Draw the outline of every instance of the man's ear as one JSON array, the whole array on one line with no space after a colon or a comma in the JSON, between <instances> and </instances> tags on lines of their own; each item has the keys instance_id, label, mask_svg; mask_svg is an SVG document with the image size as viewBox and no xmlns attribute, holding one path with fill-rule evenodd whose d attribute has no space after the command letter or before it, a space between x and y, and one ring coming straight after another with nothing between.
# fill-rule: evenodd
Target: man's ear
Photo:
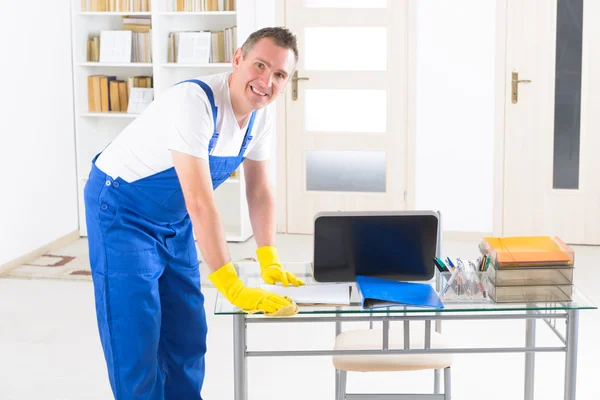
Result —
<instances>
[{"instance_id":1,"label":"man's ear","mask_svg":"<svg viewBox=\"0 0 600 400\"><path fill-rule=\"evenodd\" d=\"M243 61L243 53L241 48L238 48L235 52L233 58L232 65L234 69L237 69L242 61Z\"/></svg>"}]
</instances>

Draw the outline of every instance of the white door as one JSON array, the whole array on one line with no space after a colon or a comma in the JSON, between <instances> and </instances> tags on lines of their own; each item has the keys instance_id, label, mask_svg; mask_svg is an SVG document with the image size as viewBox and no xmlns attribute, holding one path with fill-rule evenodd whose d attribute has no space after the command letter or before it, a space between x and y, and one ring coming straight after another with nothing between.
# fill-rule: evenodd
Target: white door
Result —
<instances>
[{"instance_id":1,"label":"white door","mask_svg":"<svg viewBox=\"0 0 600 400\"><path fill-rule=\"evenodd\" d=\"M407 1L390 0L286 0L286 26L297 35L300 55L297 81L291 82L286 94L287 144L287 231L291 233L312 233L314 216L319 211L405 210L405 158L407 79L406 57L407 51Z\"/></svg>"},{"instance_id":2,"label":"white door","mask_svg":"<svg viewBox=\"0 0 600 400\"><path fill-rule=\"evenodd\" d=\"M504 235L555 235L571 244L600 244L600 156L600 95L600 46L596 43L599 35L600 2L593 0L507 0L506 78L504 185ZM512 79L532 81L512 84Z\"/></svg>"}]
</instances>

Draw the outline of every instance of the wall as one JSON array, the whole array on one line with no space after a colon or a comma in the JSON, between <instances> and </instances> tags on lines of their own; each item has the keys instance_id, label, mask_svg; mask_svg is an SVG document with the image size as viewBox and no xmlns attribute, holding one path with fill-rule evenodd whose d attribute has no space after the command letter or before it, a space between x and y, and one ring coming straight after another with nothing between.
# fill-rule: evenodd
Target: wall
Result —
<instances>
[{"instance_id":1,"label":"wall","mask_svg":"<svg viewBox=\"0 0 600 400\"><path fill-rule=\"evenodd\" d=\"M492 232L493 209L494 113L495 87L496 5L494 0L454 0L447 2L431 0L419 0L414 2L417 8L416 123L416 209L442 210L445 231Z\"/></svg>"},{"instance_id":2,"label":"wall","mask_svg":"<svg viewBox=\"0 0 600 400\"><path fill-rule=\"evenodd\" d=\"M0 75L2 79L2 95L0 99L0 169L3 173L0 194L0 266L20 257L78 229L76 189L70 22L70 1L59 1L32 0L28 1L4 1L0 18Z\"/></svg>"}]
</instances>

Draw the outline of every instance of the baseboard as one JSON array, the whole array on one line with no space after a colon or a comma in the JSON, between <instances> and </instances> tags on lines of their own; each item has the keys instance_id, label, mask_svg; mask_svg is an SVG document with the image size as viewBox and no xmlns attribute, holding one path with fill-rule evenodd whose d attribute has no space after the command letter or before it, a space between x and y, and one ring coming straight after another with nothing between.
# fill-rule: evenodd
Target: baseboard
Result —
<instances>
[{"instance_id":1,"label":"baseboard","mask_svg":"<svg viewBox=\"0 0 600 400\"><path fill-rule=\"evenodd\" d=\"M442 241L479 241L484 237L489 236L495 236L490 232L484 232L462 231L442 231ZM303 234L288 234L287 232L279 231L278 230L277 234L294 236L292 235L305 235Z\"/></svg>"},{"instance_id":2,"label":"baseboard","mask_svg":"<svg viewBox=\"0 0 600 400\"><path fill-rule=\"evenodd\" d=\"M0 274L1 274L26 263L32 261L45 254L52 251L65 246L79 239L80 237L79 230L76 230L53 241L20 257L0 266Z\"/></svg>"},{"instance_id":3,"label":"baseboard","mask_svg":"<svg viewBox=\"0 0 600 400\"><path fill-rule=\"evenodd\" d=\"M492 232L480 232L458 231L443 231L442 236L442 242L449 241L480 241L483 237L488 236L493 236Z\"/></svg>"}]
</instances>

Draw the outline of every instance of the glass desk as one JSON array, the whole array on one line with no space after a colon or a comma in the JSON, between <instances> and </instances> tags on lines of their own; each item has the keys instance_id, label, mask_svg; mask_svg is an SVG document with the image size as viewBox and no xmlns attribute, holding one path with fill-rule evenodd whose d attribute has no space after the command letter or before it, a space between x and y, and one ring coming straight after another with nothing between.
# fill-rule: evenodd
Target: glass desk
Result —
<instances>
[{"instance_id":1,"label":"glass desk","mask_svg":"<svg viewBox=\"0 0 600 400\"><path fill-rule=\"evenodd\" d=\"M298 315L291 317L266 317L261 314L246 314L218 293L213 314L233 317L234 355L234 400L247 400L247 357L286 356L326 356L350 354L406 354L475 353L526 353L524 400L533 400L535 352L565 352L564 400L575 400L579 310L593 310L598 309L575 287L571 302L517 303L505 303L456 301L444 302L444 309L395 306L366 310L362 308L357 290L353 286L349 305L339 306L300 306ZM382 348L377 350L308 350L282 351L249 351L246 330L249 323L335 323L336 337L342 330L342 322L378 321L383 323ZM525 319L525 347L429 348L433 320L435 332L441 332L441 320L500 320L505 319ZM535 344L536 321L542 319L564 345L556 347L540 347ZM408 338L410 321L425 321L425 348L411 348ZM390 321L404 321L404 349L388 349ZM310 263L285 263L283 267L294 273L308 285L315 284ZM253 262L245 262L235 264L241 279L246 283L260 278L259 265ZM441 369L435 372L435 393L441 393ZM556 319L564 319L566 323L565 333L560 332L555 325Z\"/></svg>"}]
</instances>

